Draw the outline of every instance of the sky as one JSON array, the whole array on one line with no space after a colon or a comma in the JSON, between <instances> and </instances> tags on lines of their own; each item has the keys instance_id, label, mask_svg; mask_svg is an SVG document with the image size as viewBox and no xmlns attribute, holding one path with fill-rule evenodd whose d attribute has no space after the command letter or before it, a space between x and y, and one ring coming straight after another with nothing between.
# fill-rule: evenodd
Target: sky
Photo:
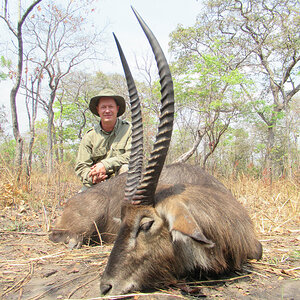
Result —
<instances>
[{"instance_id":1,"label":"sky","mask_svg":"<svg viewBox=\"0 0 300 300\"><path fill-rule=\"evenodd\" d=\"M93 66L95 72L100 70L106 73L119 73L123 75L122 67L112 33L115 33L122 47L134 77L135 75L135 57L142 57L150 54L151 50L150 46L131 8L132 5L141 16L153 32L160 44L168 61L171 57L168 51L169 34L176 29L177 25L181 24L186 27L194 24L197 16L201 10L201 0L102 0L98 0L96 9L93 20L94 24L100 28L106 27L105 31L107 39L107 53L111 59L111 62L99 62ZM0 81L0 105L4 104L8 115L9 122L11 122L9 96L12 85L11 80ZM18 114L21 133L28 130L27 123L28 123L26 110L23 104L24 100L19 96L17 99ZM24 1L31 4L31 0Z\"/></svg>"},{"instance_id":2,"label":"sky","mask_svg":"<svg viewBox=\"0 0 300 300\"><path fill-rule=\"evenodd\" d=\"M122 47L128 61L130 65L134 65L134 56L139 57L150 51L150 46L131 8L132 5L141 16L150 28L158 40L167 58L171 58L168 50L169 34L176 29L177 25L181 24L185 26L190 26L194 24L197 16L200 12L201 6L200 2L195 0L115 0L104 0L99 2L99 13L105 17L97 21L101 24L109 24L107 28L108 33L113 32L115 33ZM110 40L108 34L108 42L110 46L110 53L113 57L114 64L105 64L105 69L120 72L122 72L116 47L112 35Z\"/></svg>"}]
</instances>

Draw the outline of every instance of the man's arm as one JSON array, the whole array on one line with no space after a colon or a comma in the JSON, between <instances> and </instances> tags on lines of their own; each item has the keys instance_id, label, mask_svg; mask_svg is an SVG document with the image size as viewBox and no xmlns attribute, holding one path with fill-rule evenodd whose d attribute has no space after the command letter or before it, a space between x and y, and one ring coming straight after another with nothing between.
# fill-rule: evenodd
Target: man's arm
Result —
<instances>
[{"instance_id":1,"label":"man's arm","mask_svg":"<svg viewBox=\"0 0 300 300\"><path fill-rule=\"evenodd\" d=\"M75 168L75 172L77 175L81 180L83 184L88 185L92 185L93 183L93 178L89 176L89 174L93 165L92 154L92 148L89 139L87 135L85 135L82 140L80 144L77 156L76 164Z\"/></svg>"},{"instance_id":2,"label":"man's arm","mask_svg":"<svg viewBox=\"0 0 300 300\"><path fill-rule=\"evenodd\" d=\"M78 150L77 161L75 169L76 174L79 176L83 183L83 184L92 186L94 184L104 180L110 175L118 171L121 166L129 163L130 152L131 148L131 134L132 136L131 127L127 122L127 126L125 126L119 131L118 136L118 143L113 143L111 149L108 154L106 158L102 160L95 164L94 160L92 158L93 148L92 143L90 139L90 135L86 134L82 140Z\"/></svg>"}]
</instances>

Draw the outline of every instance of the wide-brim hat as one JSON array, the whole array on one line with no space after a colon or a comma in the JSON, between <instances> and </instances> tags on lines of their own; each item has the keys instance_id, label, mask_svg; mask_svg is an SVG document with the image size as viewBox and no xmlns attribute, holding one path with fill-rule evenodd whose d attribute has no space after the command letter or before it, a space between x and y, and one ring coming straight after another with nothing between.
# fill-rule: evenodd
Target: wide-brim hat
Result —
<instances>
[{"instance_id":1,"label":"wide-brim hat","mask_svg":"<svg viewBox=\"0 0 300 300\"><path fill-rule=\"evenodd\" d=\"M98 95L92 98L91 98L89 106L89 108L93 114L99 116L97 109L97 106L101 97L110 97L114 98L119 108L117 116L119 117L120 116L125 112L126 108L126 103L124 98L116 93L111 89L103 89Z\"/></svg>"}]
</instances>

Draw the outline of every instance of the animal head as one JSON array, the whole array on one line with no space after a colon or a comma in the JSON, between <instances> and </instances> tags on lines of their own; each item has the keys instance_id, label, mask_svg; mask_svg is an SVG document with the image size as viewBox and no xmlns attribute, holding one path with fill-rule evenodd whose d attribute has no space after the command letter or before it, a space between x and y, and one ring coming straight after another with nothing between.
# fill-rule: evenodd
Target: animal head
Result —
<instances>
[{"instance_id":1,"label":"animal head","mask_svg":"<svg viewBox=\"0 0 300 300\"><path fill-rule=\"evenodd\" d=\"M199 253L205 258L201 251L205 252L214 247L214 243L206 237L202 230L198 225L193 215L183 202L182 195L192 191L182 190L183 186L179 185L171 186L167 185L158 187L155 199L158 205L136 205L128 203L122 206L121 227L109 259L105 272L102 277L100 287L102 294L108 294L112 295L123 294L148 288L156 288L174 283L178 277L194 269L193 260L190 261L189 251L192 251L193 243L200 248ZM208 266L209 262L205 261L202 264Z\"/></svg>"}]
</instances>

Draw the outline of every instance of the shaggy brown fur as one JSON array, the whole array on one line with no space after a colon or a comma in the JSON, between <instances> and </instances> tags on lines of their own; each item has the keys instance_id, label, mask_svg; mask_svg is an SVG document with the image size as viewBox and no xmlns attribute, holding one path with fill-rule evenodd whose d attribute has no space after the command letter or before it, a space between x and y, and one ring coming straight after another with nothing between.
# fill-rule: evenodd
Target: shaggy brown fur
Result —
<instances>
[{"instance_id":1,"label":"shaggy brown fur","mask_svg":"<svg viewBox=\"0 0 300 300\"><path fill-rule=\"evenodd\" d=\"M66 204L62 214L58 219L54 227L49 234L49 239L54 242L63 242L68 244L70 249L76 248L80 248L83 242L100 231L102 241L110 243L114 241L119 230L120 218L121 204L124 197L124 192L126 181L126 174L122 174L106 181L98 184L84 192L74 195ZM202 167L176 163L165 167L162 172L159 182L165 184L174 184L178 183L195 184L205 187L217 188L225 193L230 193L223 184L203 170Z\"/></svg>"},{"instance_id":2,"label":"shaggy brown fur","mask_svg":"<svg viewBox=\"0 0 300 300\"><path fill-rule=\"evenodd\" d=\"M119 228L120 209L122 201L124 197L124 191L126 180L126 174L122 174L104 182L100 183L84 192L75 195L66 202L62 215L58 219L54 227L49 235L49 239L54 242L63 242L68 244L70 249L76 248L80 248L83 242L94 234L100 232L102 241L110 243L114 241ZM118 218L117 220L113 218Z\"/></svg>"}]
</instances>

